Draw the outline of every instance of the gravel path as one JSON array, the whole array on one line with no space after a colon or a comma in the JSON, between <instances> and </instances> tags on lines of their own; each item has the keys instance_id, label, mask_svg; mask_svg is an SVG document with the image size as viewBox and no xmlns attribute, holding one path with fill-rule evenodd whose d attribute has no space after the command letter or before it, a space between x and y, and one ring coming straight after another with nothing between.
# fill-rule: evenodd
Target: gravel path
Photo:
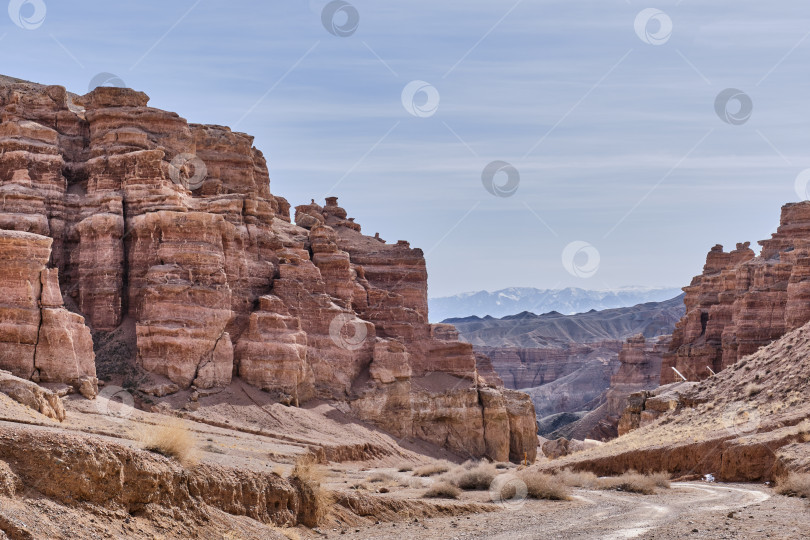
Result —
<instances>
[{"instance_id":1,"label":"gravel path","mask_svg":"<svg viewBox=\"0 0 810 540\"><path fill-rule=\"evenodd\" d=\"M810 506L806 501L778 496L765 486L740 484L674 483L671 489L649 496L609 491L576 490L574 500L567 502L527 501L521 506L494 513L432 519L407 523L386 523L359 529L329 532L328 538L389 539L495 539L500 540L543 539L668 539L685 538L716 539L800 539L810 537Z\"/></svg>"}]
</instances>

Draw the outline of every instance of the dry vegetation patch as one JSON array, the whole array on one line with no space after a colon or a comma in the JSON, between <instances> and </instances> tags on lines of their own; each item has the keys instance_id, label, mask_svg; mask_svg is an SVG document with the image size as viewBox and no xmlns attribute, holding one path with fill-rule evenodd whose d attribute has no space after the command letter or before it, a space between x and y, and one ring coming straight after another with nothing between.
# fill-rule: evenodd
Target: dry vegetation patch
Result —
<instances>
[{"instance_id":1,"label":"dry vegetation patch","mask_svg":"<svg viewBox=\"0 0 810 540\"><path fill-rule=\"evenodd\" d=\"M794 473L792 472L776 480L776 492L783 495L795 497L810 498L810 473Z\"/></svg>"},{"instance_id":2,"label":"dry vegetation patch","mask_svg":"<svg viewBox=\"0 0 810 540\"><path fill-rule=\"evenodd\" d=\"M176 460L185 466L193 465L198 459L195 450L196 442L194 435L183 420L178 418L172 418L157 426L143 426L138 429L136 437L140 442L143 449L152 452L157 453Z\"/></svg>"},{"instance_id":3,"label":"dry vegetation patch","mask_svg":"<svg viewBox=\"0 0 810 540\"><path fill-rule=\"evenodd\" d=\"M334 502L334 495L322 485L325 475L324 469L315 462L315 458L309 454L298 458L290 475L290 479L299 489L303 499L302 504L307 505L308 511L302 520L303 524L311 527L316 526L329 512Z\"/></svg>"},{"instance_id":4,"label":"dry vegetation patch","mask_svg":"<svg viewBox=\"0 0 810 540\"><path fill-rule=\"evenodd\" d=\"M442 475L441 480L450 483L463 490L485 490L489 489L494 479L499 473L495 466L485 461L479 462L468 462Z\"/></svg>"},{"instance_id":5,"label":"dry vegetation patch","mask_svg":"<svg viewBox=\"0 0 810 540\"><path fill-rule=\"evenodd\" d=\"M596 488L597 482L597 477L594 473L587 471L579 471L575 472L565 468L564 470L556 472L555 475L564 485L571 487L578 487L588 489L592 489Z\"/></svg>"},{"instance_id":6,"label":"dry vegetation patch","mask_svg":"<svg viewBox=\"0 0 810 540\"><path fill-rule=\"evenodd\" d=\"M414 475L421 477L428 477L448 472L453 466L449 461L439 461L420 466L414 470Z\"/></svg>"},{"instance_id":7,"label":"dry vegetation patch","mask_svg":"<svg viewBox=\"0 0 810 540\"><path fill-rule=\"evenodd\" d=\"M528 497L536 499L557 500L570 500L570 491L568 487L559 476L536 471L532 471L524 470L517 476L525 483Z\"/></svg>"},{"instance_id":8,"label":"dry vegetation patch","mask_svg":"<svg viewBox=\"0 0 810 540\"><path fill-rule=\"evenodd\" d=\"M646 475L634 471L630 471L620 476L612 477L598 478L596 484L597 489L606 490L615 490L633 493L648 494L654 494L657 487L666 488L670 487L669 475L663 472Z\"/></svg>"},{"instance_id":9,"label":"dry vegetation patch","mask_svg":"<svg viewBox=\"0 0 810 540\"><path fill-rule=\"evenodd\" d=\"M441 481L437 481L431 486L423 496L426 498L439 498L458 499L462 491L457 487L447 482Z\"/></svg>"}]
</instances>

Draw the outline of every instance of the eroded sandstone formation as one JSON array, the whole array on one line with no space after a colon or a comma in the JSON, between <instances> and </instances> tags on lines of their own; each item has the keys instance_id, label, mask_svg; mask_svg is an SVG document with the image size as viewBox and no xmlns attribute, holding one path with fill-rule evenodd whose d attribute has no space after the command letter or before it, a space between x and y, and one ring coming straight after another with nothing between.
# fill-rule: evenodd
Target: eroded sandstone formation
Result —
<instances>
[{"instance_id":1,"label":"eroded sandstone formation","mask_svg":"<svg viewBox=\"0 0 810 540\"><path fill-rule=\"evenodd\" d=\"M56 269L45 268L51 256L51 239L41 235L20 231L0 230L0 288L3 298L0 302L0 367L17 377L38 382L62 382L71 384L92 397L96 392L95 368L92 338L83 317L64 308Z\"/></svg>"},{"instance_id":2,"label":"eroded sandstone formation","mask_svg":"<svg viewBox=\"0 0 810 540\"><path fill-rule=\"evenodd\" d=\"M686 316L676 325L669 353L662 364L661 385L682 380L671 367L676 367L689 381L702 380L723 369L810 320L810 202L785 204L782 208L780 225L771 239L760 241L761 253L757 257L747 242L726 253L719 244L710 251L702 274L695 277L685 291Z\"/></svg>"},{"instance_id":3,"label":"eroded sandstone formation","mask_svg":"<svg viewBox=\"0 0 810 540\"><path fill-rule=\"evenodd\" d=\"M12 297L0 310L1 366L26 379L65 383L96 374L88 326L100 337L134 321L135 357L115 359L136 364L154 377L183 389L225 387L236 375L292 404L315 397L344 401L355 414L405 438L417 437L466 454L501 460L535 456L534 408L525 394L502 391L490 367L479 377L472 345L460 342L452 326L428 324L425 255L402 240L393 245L361 233L361 228L333 198L296 207L293 222L287 201L270 193L267 163L250 136L222 126L190 124L174 113L148 107L148 95L129 89L99 87L85 96L71 95L63 87L16 83L0 86L0 193L0 249L14 254L0 262L0 287Z\"/></svg>"}]
</instances>

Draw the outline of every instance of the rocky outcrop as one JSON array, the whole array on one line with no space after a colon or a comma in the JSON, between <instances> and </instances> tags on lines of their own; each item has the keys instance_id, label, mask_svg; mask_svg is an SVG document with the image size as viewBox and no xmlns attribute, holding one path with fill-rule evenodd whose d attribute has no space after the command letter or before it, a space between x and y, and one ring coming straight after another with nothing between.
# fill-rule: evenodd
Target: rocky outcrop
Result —
<instances>
[{"instance_id":1,"label":"rocky outcrop","mask_svg":"<svg viewBox=\"0 0 810 540\"><path fill-rule=\"evenodd\" d=\"M19 231L0 230L0 285L4 298L0 308L0 368L7 370L17 377L38 382L69 383L79 389L85 380L95 384L95 368L92 338L83 317L65 310L60 290L57 269L45 268L51 256L52 239L37 234Z\"/></svg>"},{"instance_id":2,"label":"rocky outcrop","mask_svg":"<svg viewBox=\"0 0 810 540\"><path fill-rule=\"evenodd\" d=\"M630 409L636 414L637 428L597 448L563 458L551 467L590 470L600 475L620 474L630 468L642 472L667 471L675 476L688 475L694 477L711 474L719 481L771 481L792 470L807 471L807 457L810 446L810 388L806 383L810 373L807 357L810 352L810 323L807 323L711 377L699 382L691 381L665 385L653 391L630 396Z\"/></svg>"},{"instance_id":3,"label":"rocky outcrop","mask_svg":"<svg viewBox=\"0 0 810 540\"><path fill-rule=\"evenodd\" d=\"M133 342L115 355L115 362L134 364L153 377L142 388L206 389L227 386L235 375L293 405L314 397L345 402L357 415L404 437L418 437L463 453L500 460L534 454L537 439L526 427L535 424L530 400L524 394L504 395L490 369L479 378L473 346L460 341L452 326L429 324L427 314L427 273L423 252L402 241L393 244L365 235L334 197L297 207L293 224L288 201L271 194L267 163L250 136L222 126L191 124L176 114L149 107L147 94L129 89L100 87L84 96L71 95L61 87L12 82L0 86L0 194L0 251L14 254L0 259L0 286L11 295L11 302L1 307L0 340L4 367L21 377L46 382L72 382L95 375L89 326L101 342L127 324L133 328ZM60 287L72 312L62 308Z\"/></svg>"},{"instance_id":4,"label":"rocky outcrop","mask_svg":"<svg viewBox=\"0 0 810 540\"><path fill-rule=\"evenodd\" d=\"M54 392L40 386L33 382L13 376L10 372L0 370L0 392L7 395L19 403L26 406L47 417L61 422L65 419L66 413L59 396Z\"/></svg>"},{"instance_id":5,"label":"rocky outcrop","mask_svg":"<svg viewBox=\"0 0 810 540\"><path fill-rule=\"evenodd\" d=\"M709 253L702 274L694 278L689 286L684 288L686 313L675 329L671 346L662 366L661 383L665 384L681 380L672 368L676 368L690 381L702 380L723 369L810 320L810 205L810 201L783 205L779 228L770 239L758 242L763 247L758 257L746 242L727 253L718 244Z\"/></svg>"}]
</instances>

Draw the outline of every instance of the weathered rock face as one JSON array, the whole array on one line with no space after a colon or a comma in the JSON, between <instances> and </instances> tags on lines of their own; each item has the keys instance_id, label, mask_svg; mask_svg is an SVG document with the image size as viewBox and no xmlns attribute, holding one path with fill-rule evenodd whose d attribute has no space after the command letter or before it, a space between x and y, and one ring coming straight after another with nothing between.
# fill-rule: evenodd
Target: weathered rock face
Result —
<instances>
[{"instance_id":1,"label":"weathered rock face","mask_svg":"<svg viewBox=\"0 0 810 540\"><path fill-rule=\"evenodd\" d=\"M652 390L659 387L662 359L669 346L671 336L663 336L655 340L647 340L641 335L628 339L619 355L620 365L619 369L611 379L611 384L606 396L606 420L618 430L620 436L622 431L618 421L626 407L628 398L631 394L647 390Z\"/></svg>"},{"instance_id":2,"label":"weathered rock face","mask_svg":"<svg viewBox=\"0 0 810 540\"><path fill-rule=\"evenodd\" d=\"M758 257L746 242L727 254L718 244L709 252L703 274L694 278L689 286L684 288L686 314L676 326L671 346L662 366L661 385L681 380L671 367L677 368L689 381L702 380L723 369L810 320L810 202L783 205L779 229L770 239L761 241L762 251Z\"/></svg>"},{"instance_id":3,"label":"weathered rock face","mask_svg":"<svg viewBox=\"0 0 810 540\"><path fill-rule=\"evenodd\" d=\"M0 288L4 298L0 308L0 368L10 371L15 377L40 382L62 382L73 384L78 389L86 378L95 386L95 368L92 338L83 317L64 309L56 269L45 268L51 254L52 239L36 234L18 231L0 230Z\"/></svg>"},{"instance_id":4,"label":"weathered rock face","mask_svg":"<svg viewBox=\"0 0 810 540\"><path fill-rule=\"evenodd\" d=\"M640 334L627 339L618 356L620 365L610 379L610 385L604 394L603 402L595 409L577 421L552 433L552 437L560 435L572 439L592 439L602 441L612 439L630 429L622 423L628 422L623 413L634 408L628 406L628 398L641 392L653 390L659 386L662 359L669 346L670 336L662 336L649 340ZM639 419L635 419L635 428Z\"/></svg>"},{"instance_id":5,"label":"weathered rock face","mask_svg":"<svg viewBox=\"0 0 810 540\"><path fill-rule=\"evenodd\" d=\"M502 460L526 454L533 460L536 444L533 409L525 394L503 394L490 368L479 378L473 346L460 342L452 326L428 324L426 263L422 251L401 240L394 245L366 235L334 198L297 207L293 224L288 202L271 194L267 163L250 136L219 126L190 124L178 115L147 106L149 96L133 90L101 87L82 97L68 94L63 87L16 83L0 86L0 194L0 251L14 254L0 261L0 287L14 299L0 310L0 340L4 367L25 378L69 382L95 374L88 326L101 337L134 320L135 358L121 358L181 388L226 386L236 375L292 404L316 397L348 402L356 414L404 437L418 437L468 454ZM62 308L60 286L73 313Z\"/></svg>"}]
</instances>

